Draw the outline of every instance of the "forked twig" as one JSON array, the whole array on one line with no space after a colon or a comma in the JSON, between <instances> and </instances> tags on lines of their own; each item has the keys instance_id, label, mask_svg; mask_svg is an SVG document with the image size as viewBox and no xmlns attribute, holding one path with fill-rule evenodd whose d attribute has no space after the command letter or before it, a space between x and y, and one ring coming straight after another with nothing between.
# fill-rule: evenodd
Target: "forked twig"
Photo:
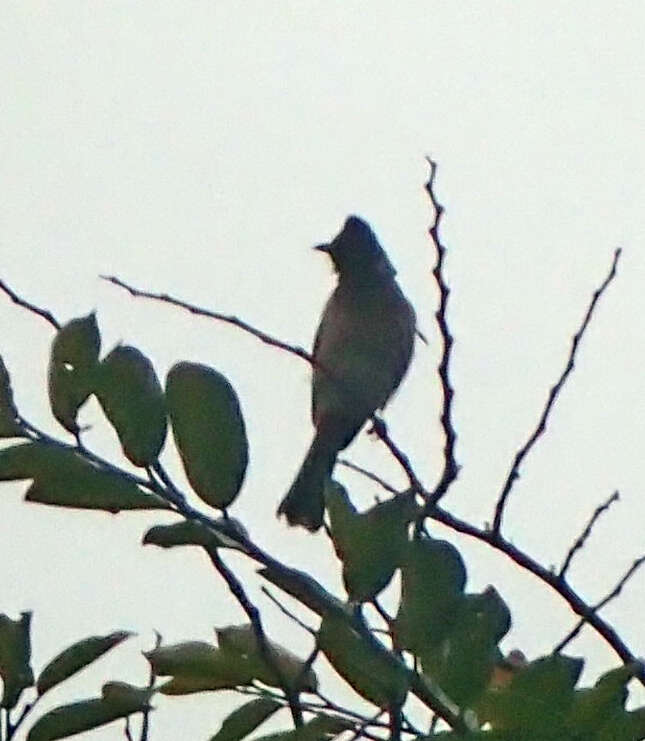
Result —
<instances>
[{"instance_id":1,"label":"forked twig","mask_svg":"<svg viewBox=\"0 0 645 741\"><path fill-rule=\"evenodd\" d=\"M628 581L634 574L645 562L645 555L644 555L635 560L613 589L601 600L592 607L587 615L583 615L578 623L562 641L553 649L553 653L560 653L580 632L585 625L590 622L597 612L618 596ZM642 666L639 675L641 682L645 682L645 668Z\"/></svg>"}]
</instances>

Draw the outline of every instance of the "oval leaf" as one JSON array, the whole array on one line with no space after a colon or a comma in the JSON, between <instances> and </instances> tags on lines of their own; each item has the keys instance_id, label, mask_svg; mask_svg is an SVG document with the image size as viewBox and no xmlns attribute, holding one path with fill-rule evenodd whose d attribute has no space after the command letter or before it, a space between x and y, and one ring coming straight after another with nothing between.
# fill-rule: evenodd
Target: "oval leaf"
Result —
<instances>
[{"instance_id":1,"label":"oval leaf","mask_svg":"<svg viewBox=\"0 0 645 741\"><path fill-rule=\"evenodd\" d=\"M4 438L24 436L25 434L18 422L18 413L14 403L12 390L8 371L1 356L0 357L0 438Z\"/></svg>"},{"instance_id":2,"label":"oval leaf","mask_svg":"<svg viewBox=\"0 0 645 741\"><path fill-rule=\"evenodd\" d=\"M150 664L152 670L155 675L164 676L179 674L197 675L207 673L211 670L217 660L218 648L209 643L200 641L189 641L166 646L161 646L143 653Z\"/></svg>"},{"instance_id":3,"label":"oval leaf","mask_svg":"<svg viewBox=\"0 0 645 741\"><path fill-rule=\"evenodd\" d=\"M117 433L125 456L135 465L145 467L157 459L166 437L167 423L163 391L150 360L137 349L129 346L118 346L101 361L97 374L96 395L105 414Z\"/></svg>"},{"instance_id":4,"label":"oval leaf","mask_svg":"<svg viewBox=\"0 0 645 741\"><path fill-rule=\"evenodd\" d=\"M314 692L317 688L318 682L317 676L310 666L303 676L304 661L282 646L266 638L266 646L271 653L271 661L268 662L260 645L253 624L248 623L216 629L216 633L219 645L222 651L243 661L249 666L254 678L270 686L279 687L280 683L279 673L282 679L292 685L297 682L297 689Z\"/></svg>"},{"instance_id":5,"label":"oval leaf","mask_svg":"<svg viewBox=\"0 0 645 741\"><path fill-rule=\"evenodd\" d=\"M351 503L345 489L332 480L325 488L325 497L330 519L331 535L336 553L343 563L343 581L350 599L361 602L370 601L387 586L400 562L407 543L407 526L417 512L414 493L404 494L376 505L362 514L358 514Z\"/></svg>"},{"instance_id":6,"label":"oval leaf","mask_svg":"<svg viewBox=\"0 0 645 741\"><path fill-rule=\"evenodd\" d=\"M237 538L247 538L248 534L242 524L233 518L219 518L217 522L218 528L222 529L222 534L216 532L200 522L193 520L186 520L168 525L160 525L150 528L144 535L143 544L150 544L165 548L187 545L194 545L206 548L231 547L238 549L244 549L237 543ZM223 533L230 533L230 538Z\"/></svg>"},{"instance_id":7,"label":"oval leaf","mask_svg":"<svg viewBox=\"0 0 645 741\"><path fill-rule=\"evenodd\" d=\"M169 371L166 382L166 399L174 437L190 485L202 500L213 507L224 509L235 499L242 485L248 461L248 444L243 417L236 393L225 377L209 367L189 362L179 362Z\"/></svg>"},{"instance_id":8,"label":"oval leaf","mask_svg":"<svg viewBox=\"0 0 645 741\"><path fill-rule=\"evenodd\" d=\"M343 732L354 728L354 723L344 718L329 715L318 712L316 716L298 728L292 730L256 737L256 741L328 741Z\"/></svg>"},{"instance_id":9,"label":"oval leaf","mask_svg":"<svg viewBox=\"0 0 645 741\"><path fill-rule=\"evenodd\" d=\"M489 587L480 594L465 595L455 609L452 627L441 643L432 645L419 653L423 671L431 677L453 701L461 707L470 706L478 699L489 684L495 665L499 662L500 654L498 643L510 628L511 619L508 607L493 587ZM524 675L525 670L517 676Z\"/></svg>"},{"instance_id":10,"label":"oval leaf","mask_svg":"<svg viewBox=\"0 0 645 741\"><path fill-rule=\"evenodd\" d=\"M389 660L389 654L384 647L384 653L377 652L365 644L360 636L344 620L326 615L321 622L318 638L318 644L338 674L344 678L357 693L380 708L403 704L408 690L408 679L404 668Z\"/></svg>"},{"instance_id":11,"label":"oval leaf","mask_svg":"<svg viewBox=\"0 0 645 741\"><path fill-rule=\"evenodd\" d=\"M76 420L78 411L93 390L94 382L94 372L97 365L100 348L100 336L95 314L91 313L87 316L74 319L60 329L53 340L50 356L48 374L48 389L50 405L55 418L64 428L73 434L78 433L79 429Z\"/></svg>"},{"instance_id":12,"label":"oval leaf","mask_svg":"<svg viewBox=\"0 0 645 741\"><path fill-rule=\"evenodd\" d=\"M461 600L466 580L466 572L463 560L455 547L445 541L428 538L409 542L406 548L401 571L401 600L394 627L397 645L418 654L425 652L428 648L439 644L445 637L454 625L455 611Z\"/></svg>"},{"instance_id":13,"label":"oval leaf","mask_svg":"<svg viewBox=\"0 0 645 741\"><path fill-rule=\"evenodd\" d=\"M73 508L105 510L114 513L122 510L145 509L169 509L169 504L156 495L145 492L129 479L119 474L93 465L70 448L60 445L34 442L19 444L0 450L0 480L13 480L32 479L33 483L25 496L26 501Z\"/></svg>"},{"instance_id":14,"label":"oval leaf","mask_svg":"<svg viewBox=\"0 0 645 741\"><path fill-rule=\"evenodd\" d=\"M112 681L104 684L102 688L102 698L104 702L114 709L119 711L123 716L138 712L143 712L150 709L149 701L156 690L152 687L140 687L121 681Z\"/></svg>"},{"instance_id":15,"label":"oval leaf","mask_svg":"<svg viewBox=\"0 0 645 741\"><path fill-rule=\"evenodd\" d=\"M127 631L118 631L104 636L95 636L84 639L73 644L64 650L48 663L39 675L36 685L39 696L87 666L108 651L133 634Z\"/></svg>"},{"instance_id":16,"label":"oval leaf","mask_svg":"<svg viewBox=\"0 0 645 741\"><path fill-rule=\"evenodd\" d=\"M576 695L574 688L583 667L583 660L557 654L532 661L519 671L508 686L501 690L487 692L482 699L480 714L496 729L512 731L522 737L526 734L535 734L538 738L549 731L559 738L574 738L576 734L565 733L565 723L571 720L570 709L576 710L574 702ZM593 722L579 738L587 738L607 713L606 706L603 711L597 714Z\"/></svg>"},{"instance_id":17,"label":"oval leaf","mask_svg":"<svg viewBox=\"0 0 645 741\"><path fill-rule=\"evenodd\" d=\"M240 741L262 724L265 720L283 706L272 698L258 698L246 703L231 713L223 722L219 732L212 737L209 741Z\"/></svg>"},{"instance_id":18,"label":"oval leaf","mask_svg":"<svg viewBox=\"0 0 645 741\"><path fill-rule=\"evenodd\" d=\"M66 705L60 706L46 713L36 722L27 735L27 741L53 741L96 728L116 720L149 709L147 703L142 703L142 697L132 698L125 702L123 697L119 696L118 700L102 697L81 701Z\"/></svg>"},{"instance_id":19,"label":"oval leaf","mask_svg":"<svg viewBox=\"0 0 645 741\"><path fill-rule=\"evenodd\" d=\"M31 613L25 611L18 620L14 621L4 614L0 615L0 675L3 681L3 694L1 707L10 710L16 705L23 690L34 684L34 675L30 664L31 654L30 629L31 621Z\"/></svg>"},{"instance_id":20,"label":"oval leaf","mask_svg":"<svg viewBox=\"0 0 645 741\"><path fill-rule=\"evenodd\" d=\"M209 643L198 641L192 641L160 647L144 653L155 675L166 676L170 675L174 678L160 689L163 694L174 695L221 689L251 684L253 675L247 663L236 656L228 655Z\"/></svg>"}]
</instances>

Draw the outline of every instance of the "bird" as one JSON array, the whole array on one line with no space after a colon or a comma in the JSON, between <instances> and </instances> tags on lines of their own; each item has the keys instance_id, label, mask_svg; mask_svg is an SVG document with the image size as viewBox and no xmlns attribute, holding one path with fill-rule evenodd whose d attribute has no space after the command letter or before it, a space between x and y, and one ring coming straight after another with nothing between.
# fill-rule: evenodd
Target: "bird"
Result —
<instances>
[{"instance_id":1,"label":"bird","mask_svg":"<svg viewBox=\"0 0 645 741\"><path fill-rule=\"evenodd\" d=\"M313 248L330 256L337 276L337 284L326 304L315 337L312 356L313 366L311 409L315 435L295 480L278 507L277 516L284 515L289 525L301 525L313 533L323 525L325 484L331 477L338 453L349 445L369 418L384 407L403 379L412 358L416 327L415 312L396 281L396 271L368 223L352 214L331 242Z\"/></svg>"}]
</instances>

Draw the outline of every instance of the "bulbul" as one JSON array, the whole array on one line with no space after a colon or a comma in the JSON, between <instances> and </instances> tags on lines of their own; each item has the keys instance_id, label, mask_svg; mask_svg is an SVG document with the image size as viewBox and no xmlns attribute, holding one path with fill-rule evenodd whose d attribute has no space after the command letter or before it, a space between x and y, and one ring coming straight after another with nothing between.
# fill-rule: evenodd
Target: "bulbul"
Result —
<instances>
[{"instance_id":1,"label":"bulbul","mask_svg":"<svg viewBox=\"0 0 645 741\"><path fill-rule=\"evenodd\" d=\"M315 428L315 436L299 472L278 509L278 515L284 514L290 525L300 525L312 531L318 530L323 523L325 482L330 478L339 452L349 445L369 417L378 409L382 409L402 380L411 360L416 327L415 312L403 294L395 278L396 272L369 225L356 216L350 216L337 236L328 244L318 245L315 249L329 254L338 276L338 283L326 305L316 335L313 348L312 417Z\"/></svg>"}]
</instances>

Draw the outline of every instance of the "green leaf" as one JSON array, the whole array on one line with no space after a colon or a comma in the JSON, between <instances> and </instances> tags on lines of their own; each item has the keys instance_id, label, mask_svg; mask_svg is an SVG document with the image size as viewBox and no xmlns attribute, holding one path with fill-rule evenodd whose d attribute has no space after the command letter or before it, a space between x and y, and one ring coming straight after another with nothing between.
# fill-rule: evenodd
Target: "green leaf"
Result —
<instances>
[{"instance_id":1,"label":"green leaf","mask_svg":"<svg viewBox=\"0 0 645 741\"><path fill-rule=\"evenodd\" d=\"M235 539L239 537L247 537L246 531L242 524L233 518L219 518L216 522L223 532L231 534L230 540L225 534L220 535L200 522L192 520L185 520L169 525L162 525L154 526L145 533L142 544L150 544L165 548L169 548L177 546L194 545L206 548L231 547L241 549Z\"/></svg>"},{"instance_id":2,"label":"green leaf","mask_svg":"<svg viewBox=\"0 0 645 741\"><path fill-rule=\"evenodd\" d=\"M433 539L428 537L410 542L403 557L401 573L401 600L394 627L394 634L397 645L419 655L442 642L454 625L456 611L462 600L467 576L463 560L456 548L446 541Z\"/></svg>"},{"instance_id":3,"label":"green leaf","mask_svg":"<svg viewBox=\"0 0 645 741\"><path fill-rule=\"evenodd\" d=\"M33 483L25 495L25 500L38 503L72 508L105 510L114 513L122 510L145 509L168 509L169 505L158 496L142 491L134 482L114 472L103 469L91 463L70 448L53 444L35 442L19 444L0 450L0 480L13 480L32 479Z\"/></svg>"},{"instance_id":4,"label":"green leaf","mask_svg":"<svg viewBox=\"0 0 645 741\"><path fill-rule=\"evenodd\" d=\"M253 678L253 673L248 663L221 650L209 643L198 641L191 641L160 647L144 653L155 675L172 676L172 680L164 685L160 690L163 694L174 695L229 688L250 685Z\"/></svg>"},{"instance_id":5,"label":"green leaf","mask_svg":"<svg viewBox=\"0 0 645 741\"><path fill-rule=\"evenodd\" d=\"M118 435L124 454L134 465L144 467L150 465L157 459L166 438L167 426L166 412L163 391L152 364L149 359L134 347L119 345L110 352L99 365L97 373L96 396L106 416Z\"/></svg>"},{"instance_id":6,"label":"green leaf","mask_svg":"<svg viewBox=\"0 0 645 741\"><path fill-rule=\"evenodd\" d=\"M240 741L251 733L282 706L280 703L270 698L258 698L244 704L226 717L218 733L213 736L209 741Z\"/></svg>"},{"instance_id":7,"label":"green leaf","mask_svg":"<svg viewBox=\"0 0 645 741\"><path fill-rule=\"evenodd\" d=\"M266 644L272 656L271 663L267 662L251 623L228 626L216 629L217 638L221 650L244 661L249 666L254 678L270 686L280 687L280 679L273 667L276 666L283 679L292 686L297 683L294 689L314 692L318 685L318 680L314 671L310 666L303 676L304 661L282 646L266 638Z\"/></svg>"},{"instance_id":8,"label":"green leaf","mask_svg":"<svg viewBox=\"0 0 645 741\"><path fill-rule=\"evenodd\" d=\"M248 464L248 444L243 417L236 393L225 377L209 367L189 362L179 362L169 371L166 382L166 399L174 437L190 485L202 500L213 507L224 509L230 505L240 490Z\"/></svg>"},{"instance_id":9,"label":"green leaf","mask_svg":"<svg viewBox=\"0 0 645 741\"><path fill-rule=\"evenodd\" d=\"M288 731L257 737L255 741L328 741L343 732L353 728L354 724L345 719L323 713L319 713L311 720L298 728Z\"/></svg>"},{"instance_id":10,"label":"green leaf","mask_svg":"<svg viewBox=\"0 0 645 741\"><path fill-rule=\"evenodd\" d=\"M147 652L143 652L145 657L148 661L154 674L164 676L179 674L186 674L197 675L210 673L216 663L219 652L216 646L202 641L189 641L165 646L160 646Z\"/></svg>"},{"instance_id":11,"label":"green leaf","mask_svg":"<svg viewBox=\"0 0 645 741\"><path fill-rule=\"evenodd\" d=\"M1 707L9 710L15 707L23 690L34 685L34 675L30 664L31 656L31 645L30 636L31 612L23 612L19 620L14 621L4 614L0 614L0 675L3 681L4 688Z\"/></svg>"},{"instance_id":12,"label":"green leaf","mask_svg":"<svg viewBox=\"0 0 645 741\"><path fill-rule=\"evenodd\" d=\"M27 741L52 741L93 729L138 712L149 710L148 700L153 690L132 687L123 683L111 683L104 686L102 697L85 700L57 707L43 715L32 727L27 737Z\"/></svg>"},{"instance_id":13,"label":"green leaf","mask_svg":"<svg viewBox=\"0 0 645 741\"><path fill-rule=\"evenodd\" d=\"M645 706L628 712L621 711L621 713L604 722L601 727L592 738L592 741L642 741L645 737Z\"/></svg>"},{"instance_id":14,"label":"green leaf","mask_svg":"<svg viewBox=\"0 0 645 741\"><path fill-rule=\"evenodd\" d=\"M76 421L78 411L94 389L94 372L98 362L101 341L95 314L91 314L72 320L60 329L53 340L50 356L48 375L48 388L50 405L54 416L61 425L74 435L80 430Z\"/></svg>"},{"instance_id":15,"label":"green leaf","mask_svg":"<svg viewBox=\"0 0 645 741\"><path fill-rule=\"evenodd\" d=\"M39 675L36 684L38 694L42 695L50 689L90 664L116 645L132 635L129 631L119 631L103 636L94 636L76 642L64 650L48 663Z\"/></svg>"},{"instance_id":16,"label":"green leaf","mask_svg":"<svg viewBox=\"0 0 645 741\"><path fill-rule=\"evenodd\" d=\"M509 685L499 690L489 690L482 699L477 709L480 722L489 721L493 728L511 732L516 735L533 734L538 738L551 733L561 734L561 738L567 738L569 734L565 727L565 722L574 703L574 688L583 666L583 660L556 654L533 661L517 673Z\"/></svg>"},{"instance_id":17,"label":"green leaf","mask_svg":"<svg viewBox=\"0 0 645 741\"><path fill-rule=\"evenodd\" d=\"M624 709L628 694L627 683L642 670L640 662L632 662L605 673L599 678L593 688L583 689L576 691L566 725L571 731L580 734L591 734L606 723L609 718L613 718L616 724L624 719Z\"/></svg>"},{"instance_id":18,"label":"green leaf","mask_svg":"<svg viewBox=\"0 0 645 741\"><path fill-rule=\"evenodd\" d=\"M18 412L14 403L9 373L0 355L0 438L5 438L25 436L24 432L18 423Z\"/></svg>"},{"instance_id":19,"label":"green leaf","mask_svg":"<svg viewBox=\"0 0 645 741\"><path fill-rule=\"evenodd\" d=\"M123 716L138 712L143 712L150 709L149 700L156 691L154 687L140 687L121 681L112 681L104 684L102 688L102 699L113 708L119 710Z\"/></svg>"},{"instance_id":20,"label":"green leaf","mask_svg":"<svg viewBox=\"0 0 645 741\"><path fill-rule=\"evenodd\" d=\"M404 702L408 689L407 673L393 661L385 648L380 652L373 650L371 646L366 646L361 636L342 619L328 615L323 618L318 635L318 645L339 675L343 677L357 693L379 707L386 708L393 704L399 705Z\"/></svg>"},{"instance_id":21,"label":"green leaf","mask_svg":"<svg viewBox=\"0 0 645 741\"><path fill-rule=\"evenodd\" d=\"M451 629L440 643L425 649L420 654L423 671L434 680L451 699L461 707L469 707L482 693L488 685L494 666L500 655L498 643L510 628L510 614L506 605L493 587L488 587L483 593L464 596L456 607Z\"/></svg>"},{"instance_id":22,"label":"green leaf","mask_svg":"<svg viewBox=\"0 0 645 741\"><path fill-rule=\"evenodd\" d=\"M387 586L400 562L408 541L407 526L417 512L414 493L401 495L376 505L364 513L358 514L350 501L346 491L341 485L333 481L326 484L325 497L330 519L332 539L336 553L343 563L343 581L350 599L361 602L370 601Z\"/></svg>"}]
</instances>

